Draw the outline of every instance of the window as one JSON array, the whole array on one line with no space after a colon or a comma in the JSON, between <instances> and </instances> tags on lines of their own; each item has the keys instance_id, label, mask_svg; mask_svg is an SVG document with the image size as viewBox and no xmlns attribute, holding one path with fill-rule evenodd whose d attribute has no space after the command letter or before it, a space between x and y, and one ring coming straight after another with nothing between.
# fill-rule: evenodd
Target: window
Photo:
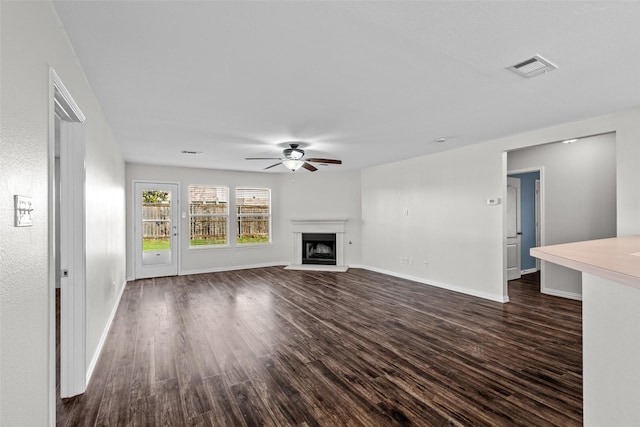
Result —
<instances>
[{"instance_id":1,"label":"window","mask_svg":"<svg viewBox=\"0 0 640 427\"><path fill-rule=\"evenodd\" d=\"M270 235L271 211L270 208L270 189L237 188L236 193L237 231L237 244L244 244L267 243L271 242Z\"/></svg>"},{"instance_id":2,"label":"window","mask_svg":"<svg viewBox=\"0 0 640 427\"><path fill-rule=\"evenodd\" d=\"M190 247L196 247L220 245L228 245L228 218L229 214L228 205L228 187L200 186L189 186L190 237Z\"/></svg>"},{"instance_id":3,"label":"window","mask_svg":"<svg viewBox=\"0 0 640 427\"><path fill-rule=\"evenodd\" d=\"M142 247L143 252L167 250L171 250L171 243L170 239L171 233L171 192L154 190L142 190L142 232L143 236Z\"/></svg>"}]
</instances>

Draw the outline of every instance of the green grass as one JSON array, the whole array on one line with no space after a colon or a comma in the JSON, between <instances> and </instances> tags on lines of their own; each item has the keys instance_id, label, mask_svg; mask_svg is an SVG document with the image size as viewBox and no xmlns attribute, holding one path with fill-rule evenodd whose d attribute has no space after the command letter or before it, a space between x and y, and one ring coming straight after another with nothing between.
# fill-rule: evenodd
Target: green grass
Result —
<instances>
[{"instance_id":1,"label":"green grass","mask_svg":"<svg viewBox=\"0 0 640 427\"><path fill-rule=\"evenodd\" d=\"M143 239L143 251L153 251L170 250L170 242L169 237L165 239Z\"/></svg>"},{"instance_id":2,"label":"green grass","mask_svg":"<svg viewBox=\"0 0 640 427\"><path fill-rule=\"evenodd\" d=\"M237 240L238 245L239 244L260 243L268 243L269 241L269 237L267 236L239 236Z\"/></svg>"},{"instance_id":3,"label":"green grass","mask_svg":"<svg viewBox=\"0 0 640 427\"><path fill-rule=\"evenodd\" d=\"M170 241L167 237L166 239L143 239L143 251L153 251L170 250ZM227 244L226 239L191 239L189 243L191 247L196 246L223 245ZM237 239L237 244L245 244L266 243L270 242L268 236L242 236Z\"/></svg>"},{"instance_id":4,"label":"green grass","mask_svg":"<svg viewBox=\"0 0 640 427\"><path fill-rule=\"evenodd\" d=\"M215 239L191 239L190 242L190 246L197 246L216 245L224 245L227 243L225 239L217 239L213 238Z\"/></svg>"}]
</instances>

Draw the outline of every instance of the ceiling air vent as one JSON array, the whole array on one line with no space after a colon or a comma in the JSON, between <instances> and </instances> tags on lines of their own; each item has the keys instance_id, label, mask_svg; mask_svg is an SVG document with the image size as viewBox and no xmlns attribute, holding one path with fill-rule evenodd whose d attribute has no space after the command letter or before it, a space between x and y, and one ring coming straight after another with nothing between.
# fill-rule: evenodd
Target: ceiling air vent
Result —
<instances>
[{"instance_id":1,"label":"ceiling air vent","mask_svg":"<svg viewBox=\"0 0 640 427\"><path fill-rule=\"evenodd\" d=\"M202 153L204 152L200 151L182 150L181 152L182 154L191 155L199 155L204 154Z\"/></svg>"},{"instance_id":2,"label":"ceiling air vent","mask_svg":"<svg viewBox=\"0 0 640 427\"><path fill-rule=\"evenodd\" d=\"M535 56L510 67L509 69L518 74L526 78L530 78L553 70L557 69L557 66L552 63L539 55L535 55Z\"/></svg>"}]
</instances>

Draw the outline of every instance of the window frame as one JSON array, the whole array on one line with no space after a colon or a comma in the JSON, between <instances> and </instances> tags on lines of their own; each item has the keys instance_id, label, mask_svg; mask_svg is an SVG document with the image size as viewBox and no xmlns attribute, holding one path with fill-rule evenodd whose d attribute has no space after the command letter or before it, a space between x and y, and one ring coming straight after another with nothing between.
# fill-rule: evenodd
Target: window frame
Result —
<instances>
[{"instance_id":1,"label":"window frame","mask_svg":"<svg viewBox=\"0 0 640 427\"><path fill-rule=\"evenodd\" d=\"M189 250L204 250L229 248L231 243L230 232L231 207L230 204L230 190L229 186L225 185L195 184L190 184L187 186L189 214L189 230L188 232ZM226 190L226 213L196 214L192 213L191 187L201 187L213 189L217 192L219 188ZM222 244L215 244L215 243L199 245L193 245L191 232L192 220L194 218L224 218L226 243ZM206 204L206 202L202 202L199 204Z\"/></svg>"},{"instance_id":2,"label":"window frame","mask_svg":"<svg viewBox=\"0 0 640 427\"><path fill-rule=\"evenodd\" d=\"M272 192L271 188L263 187L258 187L244 186L242 187L236 187L234 193L234 201L235 227L235 245L238 247L263 246L272 244L273 235L272 230ZM239 242L240 235L239 230L239 224L242 217L263 217L267 218L268 230L268 237L267 241L261 242L255 242L243 243ZM255 213L243 214L239 213L240 204L238 203L239 197L239 193L246 190L255 191L266 191L268 204L268 213Z\"/></svg>"}]
</instances>

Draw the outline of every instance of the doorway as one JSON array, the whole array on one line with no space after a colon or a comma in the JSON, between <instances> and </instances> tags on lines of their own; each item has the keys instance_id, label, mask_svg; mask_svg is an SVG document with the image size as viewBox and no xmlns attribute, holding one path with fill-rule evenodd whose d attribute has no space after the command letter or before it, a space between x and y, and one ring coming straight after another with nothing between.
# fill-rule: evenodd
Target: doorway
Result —
<instances>
[{"instance_id":1,"label":"doorway","mask_svg":"<svg viewBox=\"0 0 640 427\"><path fill-rule=\"evenodd\" d=\"M179 185L175 183L134 182L134 198L135 270L136 279L153 277L174 276L178 274L178 243L179 217L178 213L179 201Z\"/></svg>"},{"instance_id":2,"label":"doorway","mask_svg":"<svg viewBox=\"0 0 640 427\"><path fill-rule=\"evenodd\" d=\"M560 140L517 149L506 152L505 176L512 173L525 173L540 170L540 184L541 204L540 208L541 246L611 237L616 235L616 164L615 133L577 137L571 140ZM541 262L540 279L540 293L575 299L582 299L582 275L574 270L551 263ZM508 291L505 271L504 292Z\"/></svg>"},{"instance_id":3,"label":"doorway","mask_svg":"<svg viewBox=\"0 0 640 427\"><path fill-rule=\"evenodd\" d=\"M517 226L517 241L519 246L517 250L518 261L517 274L509 274L509 267L511 263L507 263L507 280L519 279L531 286L535 286L540 292L540 261L530 255L530 249L541 245L541 184L541 168L509 171L507 178L508 183L507 198L507 204L511 203L510 197L513 193L508 190L512 185L508 184L517 181L517 211L513 211L517 218L511 218L508 206L507 223L507 240L509 244L510 236L509 230ZM512 257L507 251L508 259ZM510 226L511 222L515 225Z\"/></svg>"},{"instance_id":4,"label":"doorway","mask_svg":"<svg viewBox=\"0 0 640 427\"><path fill-rule=\"evenodd\" d=\"M518 230L521 234L520 266L521 274L527 274L535 272L539 267L536 262L537 259L529 255L529 250L534 247L540 246L541 233L540 228L540 169L533 170L519 171L508 174L508 179L519 179L519 226Z\"/></svg>"},{"instance_id":5,"label":"doorway","mask_svg":"<svg viewBox=\"0 0 640 427\"><path fill-rule=\"evenodd\" d=\"M50 418L55 421L57 397L64 398L83 393L86 389L85 326L86 247L85 242L85 149L84 126L85 117L54 70L50 69L49 184L49 291L50 325L49 337L50 371L49 392Z\"/></svg>"}]
</instances>

